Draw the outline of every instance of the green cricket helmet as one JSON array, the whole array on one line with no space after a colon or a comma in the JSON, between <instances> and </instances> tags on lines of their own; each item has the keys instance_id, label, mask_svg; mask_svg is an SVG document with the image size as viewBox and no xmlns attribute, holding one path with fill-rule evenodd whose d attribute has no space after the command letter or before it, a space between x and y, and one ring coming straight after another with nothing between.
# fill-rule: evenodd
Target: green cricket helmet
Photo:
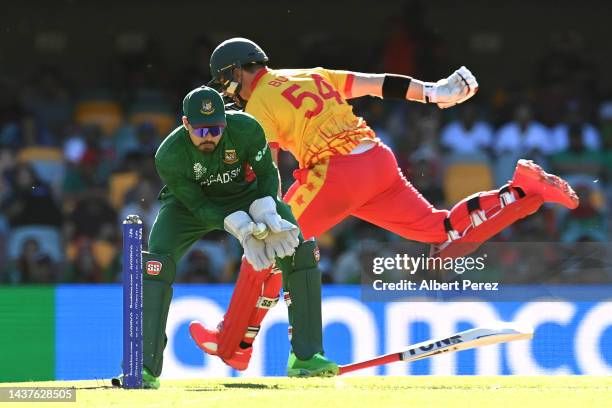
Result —
<instances>
[{"instance_id":1,"label":"green cricket helmet","mask_svg":"<svg viewBox=\"0 0 612 408\"><path fill-rule=\"evenodd\" d=\"M243 38L236 37L227 40L218 45L213 52L210 58L210 67L212 79L208 85L226 93L231 96L238 95L241 84L233 81L233 69L238 68L253 63L260 63L264 64L269 60L265 53L257 44L250 40Z\"/></svg>"},{"instance_id":2,"label":"green cricket helmet","mask_svg":"<svg viewBox=\"0 0 612 408\"><path fill-rule=\"evenodd\" d=\"M226 123L225 108L223 99L217 91L207 86L203 86L193 90L186 95L183 101L183 114L186 116L189 123L193 128L198 128L218 126L225 127Z\"/></svg>"}]
</instances>

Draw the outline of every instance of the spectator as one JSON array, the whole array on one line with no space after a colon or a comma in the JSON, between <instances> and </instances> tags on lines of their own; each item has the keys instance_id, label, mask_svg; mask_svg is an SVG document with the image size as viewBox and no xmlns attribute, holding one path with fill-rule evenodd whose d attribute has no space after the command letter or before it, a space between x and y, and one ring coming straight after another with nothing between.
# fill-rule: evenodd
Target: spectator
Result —
<instances>
[{"instance_id":1,"label":"spectator","mask_svg":"<svg viewBox=\"0 0 612 408\"><path fill-rule=\"evenodd\" d=\"M196 249L190 252L187 258L187 265L186 270L182 276L182 281L186 283L213 283L216 281L212 272L210 259L204 250Z\"/></svg>"},{"instance_id":2,"label":"spectator","mask_svg":"<svg viewBox=\"0 0 612 408\"><path fill-rule=\"evenodd\" d=\"M580 206L575 210L567 213L561 220L561 240L564 242L577 242L592 241L607 242L608 240L605 226L606 220L602 209L597 207L596 203L591 199L592 191L587 184L582 183L575 186L576 192L582 198Z\"/></svg>"},{"instance_id":3,"label":"spectator","mask_svg":"<svg viewBox=\"0 0 612 408\"><path fill-rule=\"evenodd\" d=\"M56 266L50 257L42 251L37 240L32 238L27 238L23 244L19 256L7 269L7 282L15 284L50 284L56 282Z\"/></svg>"},{"instance_id":4,"label":"spectator","mask_svg":"<svg viewBox=\"0 0 612 408\"><path fill-rule=\"evenodd\" d=\"M126 194L125 203L120 213L119 224L130 214L136 214L140 216L143 222L144 230L144 235L147 236L152 226L160 207L159 201L157 199L157 193L151 181L147 179L143 179L138 183L136 187Z\"/></svg>"},{"instance_id":5,"label":"spectator","mask_svg":"<svg viewBox=\"0 0 612 408\"><path fill-rule=\"evenodd\" d=\"M50 188L45 184L40 181L33 170L28 164L20 163L14 169L12 176L14 188L11 195L10 193L2 206L2 212L7 219L11 228L34 225L60 227L62 223L62 215L60 209L53 198Z\"/></svg>"},{"instance_id":6,"label":"spectator","mask_svg":"<svg viewBox=\"0 0 612 408\"><path fill-rule=\"evenodd\" d=\"M64 154L68 161L68 166L64 177L62 189L65 194L76 196L81 193L85 192L89 188L99 187L105 184L110 174L112 163L112 151L101 147L101 140L103 139L100 127L95 125L88 125L79 130L80 132L73 133L66 142L64 146Z\"/></svg>"},{"instance_id":7,"label":"spectator","mask_svg":"<svg viewBox=\"0 0 612 408\"><path fill-rule=\"evenodd\" d=\"M602 152L598 150L589 149L586 143L587 138L584 137L584 127L574 123L567 128L568 146L562 151L552 156L550 160L557 174L588 174L599 177L603 170L603 163L604 157Z\"/></svg>"},{"instance_id":8,"label":"spectator","mask_svg":"<svg viewBox=\"0 0 612 408\"><path fill-rule=\"evenodd\" d=\"M608 151L612 151L612 100L610 100L602 103L599 109L599 115L600 125L601 137L603 144L604 149Z\"/></svg>"},{"instance_id":9,"label":"spectator","mask_svg":"<svg viewBox=\"0 0 612 408\"><path fill-rule=\"evenodd\" d=\"M117 233L117 214L107 200L105 190L93 189L86 192L77 202L75 207L65 225L66 235L69 240L73 240L82 238L99 239L110 241L114 241Z\"/></svg>"},{"instance_id":10,"label":"spectator","mask_svg":"<svg viewBox=\"0 0 612 408\"><path fill-rule=\"evenodd\" d=\"M570 147L570 127L574 127L574 129L579 129L580 133L581 143L587 150L596 150L600 148L600 138L599 133L593 125L585 121L584 115L579 105L570 101L567 107L566 119L565 123L558 124L553 130L553 138L555 141L557 152L562 152L568 150Z\"/></svg>"},{"instance_id":11,"label":"spectator","mask_svg":"<svg viewBox=\"0 0 612 408\"><path fill-rule=\"evenodd\" d=\"M488 152L491 147L492 141L492 129L490 125L483 121L478 120L476 106L472 103L468 104L460 105L460 118L451 122L443 128L441 136L441 145L444 150L453 154L469 154L484 153Z\"/></svg>"},{"instance_id":12,"label":"spectator","mask_svg":"<svg viewBox=\"0 0 612 408\"><path fill-rule=\"evenodd\" d=\"M540 123L534 120L531 106L527 103L521 103L516 108L514 114L514 120L504 125L499 129L495 138L495 151L498 156L506 154L510 154L523 157L531 157L543 154L547 155L554 152L556 147L550 130Z\"/></svg>"},{"instance_id":13,"label":"spectator","mask_svg":"<svg viewBox=\"0 0 612 408\"><path fill-rule=\"evenodd\" d=\"M67 282L84 283L99 283L112 280L113 279L108 279L103 270L97 261L93 250L92 241L86 238L82 238L75 243L76 247L76 253L74 258L66 270L63 280Z\"/></svg>"}]
</instances>

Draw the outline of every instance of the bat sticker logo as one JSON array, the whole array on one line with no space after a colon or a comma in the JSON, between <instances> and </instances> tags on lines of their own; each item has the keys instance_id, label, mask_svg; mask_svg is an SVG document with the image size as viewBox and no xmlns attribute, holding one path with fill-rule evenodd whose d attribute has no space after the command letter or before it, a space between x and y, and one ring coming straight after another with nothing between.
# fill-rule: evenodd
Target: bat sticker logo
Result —
<instances>
[{"instance_id":1,"label":"bat sticker logo","mask_svg":"<svg viewBox=\"0 0 612 408\"><path fill-rule=\"evenodd\" d=\"M413 356L417 353L419 349L422 351L429 351L440 348L464 342L463 341L460 335L457 335L441 340L422 346L408 350L409 355Z\"/></svg>"}]
</instances>

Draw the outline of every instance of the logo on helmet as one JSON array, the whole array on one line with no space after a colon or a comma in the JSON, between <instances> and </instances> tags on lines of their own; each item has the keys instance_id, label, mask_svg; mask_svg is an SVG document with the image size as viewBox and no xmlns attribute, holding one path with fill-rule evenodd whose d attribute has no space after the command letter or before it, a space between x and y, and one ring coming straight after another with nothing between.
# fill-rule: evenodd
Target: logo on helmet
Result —
<instances>
[{"instance_id":1,"label":"logo on helmet","mask_svg":"<svg viewBox=\"0 0 612 408\"><path fill-rule=\"evenodd\" d=\"M199 112L205 115L210 115L214 113L215 111L212 101L208 100L204 100L203 102L202 100L202 108Z\"/></svg>"}]
</instances>

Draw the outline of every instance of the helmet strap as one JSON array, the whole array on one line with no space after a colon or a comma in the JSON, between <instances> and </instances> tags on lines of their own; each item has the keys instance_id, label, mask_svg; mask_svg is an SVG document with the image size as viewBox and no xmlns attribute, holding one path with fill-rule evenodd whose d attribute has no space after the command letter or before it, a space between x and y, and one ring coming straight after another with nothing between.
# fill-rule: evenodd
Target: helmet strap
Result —
<instances>
[{"instance_id":1,"label":"helmet strap","mask_svg":"<svg viewBox=\"0 0 612 408\"><path fill-rule=\"evenodd\" d=\"M240 91L242 87L242 83L238 82L233 79L233 71L232 73L232 80L228 81L229 83L224 92L228 96L232 98L237 106L242 108L246 105L246 101L240 96ZM242 67L240 67L240 77L242 80Z\"/></svg>"}]
</instances>

